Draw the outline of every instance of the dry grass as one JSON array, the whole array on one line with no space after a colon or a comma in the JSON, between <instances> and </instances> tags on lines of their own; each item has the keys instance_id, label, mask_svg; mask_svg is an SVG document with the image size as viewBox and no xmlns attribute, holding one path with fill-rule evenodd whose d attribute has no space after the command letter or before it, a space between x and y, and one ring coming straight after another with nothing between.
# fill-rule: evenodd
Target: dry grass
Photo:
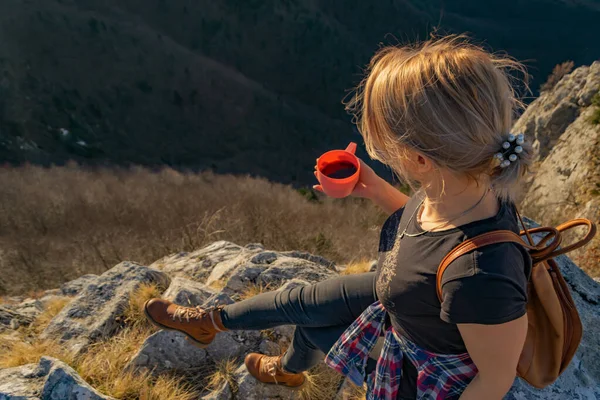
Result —
<instances>
[{"instance_id":1,"label":"dry grass","mask_svg":"<svg viewBox=\"0 0 600 400\"><path fill-rule=\"evenodd\" d=\"M277 289L277 286L270 283L265 284L261 282L262 283L252 283L244 287L240 294L240 299L243 300L253 297L259 294L275 290Z\"/></svg>"},{"instance_id":2,"label":"dry grass","mask_svg":"<svg viewBox=\"0 0 600 400\"><path fill-rule=\"evenodd\" d=\"M216 364L215 369L207 378L207 383L206 388L212 391L220 389L226 382L229 385L233 392L237 392L237 382L234 375L238 367L238 361L234 359L228 359L220 361Z\"/></svg>"},{"instance_id":3,"label":"dry grass","mask_svg":"<svg viewBox=\"0 0 600 400\"><path fill-rule=\"evenodd\" d=\"M328 367L324 363L320 363L307 373L308 384L301 390L301 398L304 400L331 399L335 398L343 381L343 377L338 373Z\"/></svg>"},{"instance_id":4,"label":"dry grass","mask_svg":"<svg viewBox=\"0 0 600 400\"><path fill-rule=\"evenodd\" d=\"M289 186L272 183L265 180L208 173L183 173L168 169L153 172L144 168L88 170L71 165L64 167L45 168L30 166L0 168L0 246L0 296L57 287L63 282L88 273L101 273L125 259L149 263L171 253L194 250L216 240L227 240L242 244L261 242L268 248L279 250L302 250L321 255L339 263L345 263L358 258L372 258L376 254L379 229L386 216L368 201L361 199L334 200L320 196L316 201Z\"/></svg>"},{"instance_id":5,"label":"dry grass","mask_svg":"<svg viewBox=\"0 0 600 400\"><path fill-rule=\"evenodd\" d=\"M71 297L56 297L46 302L44 310L38 315L34 321L30 326L25 329L28 334L36 335L40 334L49 324L54 317L71 301Z\"/></svg>"},{"instance_id":6,"label":"dry grass","mask_svg":"<svg viewBox=\"0 0 600 400\"><path fill-rule=\"evenodd\" d=\"M155 298L161 297L162 291L156 284L146 283L142 283L130 296L128 305L124 313L123 318L125 323L130 326L145 325L149 326L149 325L143 311L143 307L146 301Z\"/></svg>"},{"instance_id":7,"label":"dry grass","mask_svg":"<svg viewBox=\"0 0 600 400\"><path fill-rule=\"evenodd\" d=\"M42 356L49 356L59 359L73 367L81 376L85 380L102 393L124 400L144 399L153 400L189 400L199 397L192 386L186 383L183 377L162 376L155 378L146 373L140 373L123 370L126 364L137 351L145 339L152 332L145 328L133 327L125 330L104 342L98 343L92 346L89 352L78 358L66 352L64 346L54 341L35 341L28 343L19 338L14 338L7 335L0 335L0 368L8 368L38 362Z\"/></svg>"},{"instance_id":8,"label":"dry grass","mask_svg":"<svg viewBox=\"0 0 600 400\"><path fill-rule=\"evenodd\" d=\"M36 341L29 343L22 340L15 340L9 336L0 335L0 368L8 368L33 363L38 363L42 356L49 356L60 359L72 365L74 359L72 354L69 354L59 343L52 341Z\"/></svg>"},{"instance_id":9,"label":"dry grass","mask_svg":"<svg viewBox=\"0 0 600 400\"><path fill-rule=\"evenodd\" d=\"M119 399L186 400L197 397L197 394L189 384L185 383L183 377L176 377L162 376L158 378L153 378L146 372L123 371L125 367L138 350L144 341L153 331L148 327L133 326L125 329L115 336L105 341L91 346L88 352L83 355L75 364L77 372L89 383L101 392Z\"/></svg>"},{"instance_id":10,"label":"dry grass","mask_svg":"<svg viewBox=\"0 0 600 400\"><path fill-rule=\"evenodd\" d=\"M340 394L341 400L365 400L366 396L366 390L365 386L359 387L351 383L349 383L344 386L343 390Z\"/></svg>"},{"instance_id":11,"label":"dry grass","mask_svg":"<svg viewBox=\"0 0 600 400\"><path fill-rule=\"evenodd\" d=\"M177 378L166 376L159 376L144 390L140 391L139 400L188 400L197 399L198 396L189 385Z\"/></svg>"},{"instance_id":12,"label":"dry grass","mask_svg":"<svg viewBox=\"0 0 600 400\"><path fill-rule=\"evenodd\" d=\"M354 262L350 263L342 272L341 274L344 275L357 274L369 272L371 267L372 261L368 260L360 260L362 261Z\"/></svg>"},{"instance_id":13,"label":"dry grass","mask_svg":"<svg viewBox=\"0 0 600 400\"><path fill-rule=\"evenodd\" d=\"M92 345L84 355L77 357L67 351L64 346L57 342L48 340L44 341L36 339L37 335L42 332L54 316L69 302L70 298L56 298L46 303L46 308L29 327L21 329L12 335L0 335L0 368L7 368L32 363L37 363L42 356L49 356L59 359L73 367L84 379L99 391L119 399L162 400L191 400L199 396L194 387L185 381L187 377L162 376L155 378L146 372L124 371L124 368L138 350L146 338L156 330L147 323L141 311L141 306L146 299L160 295L160 290L154 285L142 285L132 294L128 307L125 311L125 328L118 334L104 341Z\"/></svg>"},{"instance_id":14,"label":"dry grass","mask_svg":"<svg viewBox=\"0 0 600 400\"><path fill-rule=\"evenodd\" d=\"M37 340L37 336L47 327L50 322L64 307L72 299L68 297L57 297L46 302L44 309L29 326L20 328L14 335L0 335L0 367L7 368L32 363L37 363L42 356L46 355L60 359L70 364L74 361L73 355L57 342L49 340Z\"/></svg>"},{"instance_id":15,"label":"dry grass","mask_svg":"<svg viewBox=\"0 0 600 400\"><path fill-rule=\"evenodd\" d=\"M225 287L227 283L227 279L218 279L220 280L216 280L210 283L208 286L214 289L219 291Z\"/></svg>"}]
</instances>

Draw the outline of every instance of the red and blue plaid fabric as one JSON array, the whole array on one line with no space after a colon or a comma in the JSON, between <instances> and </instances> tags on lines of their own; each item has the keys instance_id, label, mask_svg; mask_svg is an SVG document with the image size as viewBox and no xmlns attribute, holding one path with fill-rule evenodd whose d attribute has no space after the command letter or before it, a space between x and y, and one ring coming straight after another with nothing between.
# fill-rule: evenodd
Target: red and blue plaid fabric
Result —
<instances>
[{"instance_id":1,"label":"red and blue plaid fabric","mask_svg":"<svg viewBox=\"0 0 600 400\"><path fill-rule=\"evenodd\" d=\"M467 353L452 355L436 354L425 350L398 334L390 327L384 331L386 312L382 304L378 301L366 309L349 327L332 347L324 360L327 365L347 377L358 386L362 386L366 379L367 387L367 400L397 400L402 373L402 364L405 357L414 364L418 372L417 381L417 399L437 400L448 399L458 399L467 386L477 373L476 367ZM375 371L366 376L365 369L368 356L380 336L384 336L384 343Z\"/></svg>"}]
</instances>

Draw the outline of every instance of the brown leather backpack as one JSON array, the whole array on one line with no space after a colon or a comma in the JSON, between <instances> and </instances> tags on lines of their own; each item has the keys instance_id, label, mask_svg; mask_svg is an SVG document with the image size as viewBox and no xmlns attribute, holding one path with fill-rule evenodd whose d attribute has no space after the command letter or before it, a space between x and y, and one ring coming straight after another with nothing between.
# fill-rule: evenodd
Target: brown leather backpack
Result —
<instances>
[{"instance_id":1,"label":"brown leather backpack","mask_svg":"<svg viewBox=\"0 0 600 400\"><path fill-rule=\"evenodd\" d=\"M568 365L575 353L582 337L582 323L566 283L556 262L553 258L585 245L593 238L596 232L596 226L592 221L582 218L574 219L555 227L539 227L527 229L517 210L517 215L523 228L519 235L509 230L497 230L484 233L462 243L454 248L441 262L437 272L437 293L441 302L442 296L441 286L443 273L453 260L474 250L494 243L513 242L526 248L532 259L532 271L528 286L528 301L527 305L528 329L526 340L517 368L517 375L535 387L542 388L554 382ZM587 225L588 230L584 238L564 248L557 249L561 242L561 232L580 225ZM536 245L530 234L548 232ZM526 235L529 245L519 236Z\"/></svg>"}]
</instances>

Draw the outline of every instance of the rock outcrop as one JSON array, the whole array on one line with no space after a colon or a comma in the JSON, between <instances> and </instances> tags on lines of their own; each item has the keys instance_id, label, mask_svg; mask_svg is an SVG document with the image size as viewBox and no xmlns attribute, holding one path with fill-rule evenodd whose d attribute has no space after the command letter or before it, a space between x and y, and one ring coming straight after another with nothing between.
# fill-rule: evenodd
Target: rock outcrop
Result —
<instances>
[{"instance_id":1,"label":"rock outcrop","mask_svg":"<svg viewBox=\"0 0 600 400\"><path fill-rule=\"evenodd\" d=\"M100 276L91 276L63 285L62 293L78 293L69 304L53 319L42 337L62 341L64 345L81 353L85 352L90 344L107 337L120 329L117 319L135 288L143 282L154 283L164 288L163 297L186 306L206 306L232 303L267 290L286 290L301 285L306 285L335 276L341 268L322 258L304 253L268 251L256 244L243 247L222 240L192 253L182 253L167 257L147 267L131 263L122 263ZM242 362L245 353L256 351L277 356L287 347L294 331L294 326L282 326L262 331L230 331L222 333L204 350L188 342L179 332L160 330L150 335L125 367L125 371L147 371L157 376L168 374L211 374L228 361L231 365L228 374L216 388L199 392L199 397L206 400L296 399L305 398L317 400L342 399L348 384L337 378L333 380L333 394L307 396L306 392L292 391L283 387L260 384L248 374ZM589 277L564 254L557 261L569 285L584 324L584 338L573 361L556 383L543 390L534 389L517 378L506 400L600 399L600 309L600 284ZM108 399L89 386L66 364L45 356L39 364L32 364L0 370L0 399ZM27 300L12 306L23 311L33 304ZM529 227L537 226L531 219L524 218Z\"/></svg>"},{"instance_id":2,"label":"rock outcrop","mask_svg":"<svg viewBox=\"0 0 600 400\"><path fill-rule=\"evenodd\" d=\"M59 360L49 357L42 357L38 365L30 364L18 367L0 370L0 400L32 400L36 399L47 400L115 400L110 397L102 395L81 379L73 369Z\"/></svg>"},{"instance_id":3,"label":"rock outcrop","mask_svg":"<svg viewBox=\"0 0 600 400\"><path fill-rule=\"evenodd\" d=\"M534 147L539 151L539 158L527 183L520 202L520 211L544 225L557 225L570 219L584 217L597 222L600 221L600 125L595 125L590 121L591 115L597 112L598 107L592 103L592 99L600 92L600 61L588 66L582 66L566 76L550 91L544 93L531 104L515 124L513 131L526 133L526 140L534 140ZM569 255L581 266L600 275L600 270L595 260L600 254L600 235L597 235L592 244L582 250L575 250ZM565 242L573 240L577 234L570 232L565 235ZM595 254L595 257L583 257L584 253Z\"/></svg>"},{"instance_id":4,"label":"rock outcrop","mask_svg":"<svg viewBox=\"0 0 600 400\"><path fill-rule=\"evenodd\" d=\"M85 347L94 342L111 335L118 329L119 323L117 317L119 317L128 303L130 294L142 283L153 283L166 289L170 282L168 275L158 270L128 262L123 262L105 273L83 288L77 297L56 316L42 334L41 339L59 339L67 347L76 354L85 351Z\"/></svg>"}]
</instances>

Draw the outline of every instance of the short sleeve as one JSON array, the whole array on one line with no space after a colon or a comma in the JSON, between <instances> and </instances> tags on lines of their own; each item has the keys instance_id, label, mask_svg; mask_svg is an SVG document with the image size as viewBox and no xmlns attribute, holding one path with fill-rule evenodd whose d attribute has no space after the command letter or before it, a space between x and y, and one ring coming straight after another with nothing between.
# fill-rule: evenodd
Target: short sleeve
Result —
<instances>
[{"instance_id":1,"label":"short sleeve","mask_svg":"<svg viewBox=\"0 0 600 400\"><path fill-rule=\"evenodd\" d=\"M442 303L440 318L446 322L456 324L466 323L485 324L499 324L508 322L523 316L526 312L527 296L527 284L531 266L530 258L525 257L521 249L512 243L499 243L482 248L461 257L454 261L445 272L442 282Z\"/></svg>"}]
</instances>

